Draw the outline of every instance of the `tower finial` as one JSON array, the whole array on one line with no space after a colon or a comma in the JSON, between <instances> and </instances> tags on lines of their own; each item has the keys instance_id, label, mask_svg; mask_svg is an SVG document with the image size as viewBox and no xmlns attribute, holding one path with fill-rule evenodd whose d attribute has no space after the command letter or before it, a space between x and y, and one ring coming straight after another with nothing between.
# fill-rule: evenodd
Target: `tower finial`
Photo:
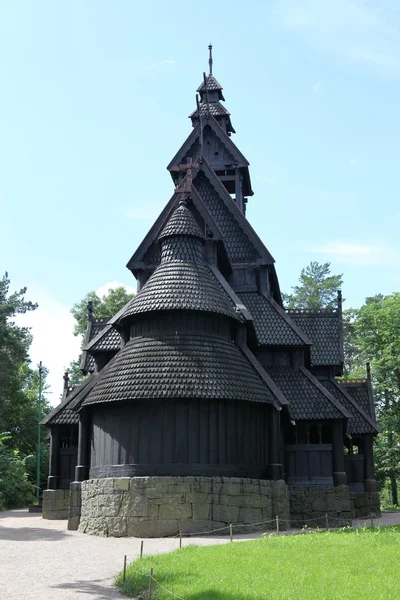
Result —
<instances>
[{"instance_id":1,"label":"tower finial","mask_svg":"<svg viewBox=\"0 0 400 600\"><path fill-rule=\"evenodd\" d=\"M212 54L212 44L210 43L208 47L209 51L209 73L211 76L212 72L213 61Z\"/></svg>"}]
</instances>

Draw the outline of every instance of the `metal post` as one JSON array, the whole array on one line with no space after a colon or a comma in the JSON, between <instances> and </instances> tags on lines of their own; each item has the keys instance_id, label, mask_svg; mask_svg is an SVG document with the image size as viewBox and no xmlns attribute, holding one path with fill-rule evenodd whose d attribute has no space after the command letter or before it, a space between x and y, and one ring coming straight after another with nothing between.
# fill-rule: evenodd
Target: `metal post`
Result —
<instances>
[{"instance_id":1,"label":"metal post","mask_svg":"<svg viewBox=\"0 0 400 600\"><path fill-rule=\"evenodd\" d=\"M153 582L153 568L151 568L149 579L149 600L151 600L152 596Z\"/></svg>"},{"instance_id":2,"label":"metal post","mask_svg":"<svg viewBox=\"0 0 400 600\"><path fill-rule=\"evenodd\" d=\"M325 514L326 527L327 531L329 529L328 514Z\"/></svg>"},{"instance_id":3,"label":"metal post","mask_svg":"<svg viewBox=\"0 0 400 600\"><path fill-rule=\"evenodd\" d=\"M182 548L182 531L179 532L180 538L180 546L178 547Z\"/></svg>"},{"instance_id":4,"label":"metal post","mask_svg":"<svg viewBox=\"0 0 400 600\"><path fill-rule=\"evenodd\" d=\"M127 555L124 555L124 559L123 574L123 581L125 584L126 578L126 571L127 559Z\"/></svg>"},{"instance_id":5,"label":"metal post","mask_svg":"<svg viewBox=\"0 0 400 600\"><path fill-rule=\"evenodd\" d=\"M233 542L233 531L232 522L230 525L230 542Z\"/></svg>"},{"instance_id":6,"label":"metal post","mask_svg":"<svg viewBox=\"0 0 400 600\"><path fill-rule=\"evenodd\" d=\"M373 514L372 511L370 516L371 522L371 528L375 527L374 526Z\"/></svg>"},{"instance_id":7,"label":"metal post","mask_svg":"<svg viewBox=\"0 0 400 600\"><path fill-rule=\"evenodd\" d=\"M143 556L143 540L141 541L140 554L140 558L144 557Z\"/></svg>"},{"instance_id":8,"label":"metal post","mask_svg":"<svg viewBox=\"0 0 400 600\"><path fill-rule=\"evenodd\" d=\"M278 534L279 532L279 517L277 514L276 519L276 528Z\"/></svg>"},{"instance_id":9,"label":"metal post","mask_svg":"<svg viewBox=\"0 0 400 600\"><path fill-rule=\"evenodd\" d=\"M39 501L40 494L40 468L41 446L41 431L40 427L41 415L41 407L42 385L42 362L40 361L38 369L39 375L39 384L38 407L38 418L37 441L37 456L36 479L36 496Z\"/></svg>"}]
</instances>

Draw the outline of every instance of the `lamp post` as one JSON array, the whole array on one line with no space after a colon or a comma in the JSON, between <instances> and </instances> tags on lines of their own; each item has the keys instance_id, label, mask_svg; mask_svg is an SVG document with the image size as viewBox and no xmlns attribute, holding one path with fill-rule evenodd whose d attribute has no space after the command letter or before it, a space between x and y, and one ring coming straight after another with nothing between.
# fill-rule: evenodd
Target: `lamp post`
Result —
<instances>
[{"instance_id":1,"label":"lamp post","mask_svg":"<svg viewBox=\"0 0 400 600\"><path fill-rule=\"evenodd\" d=\"M41 444L41 431L40 427L41 415L41 407L42 385L42 375L43 371L42 362L40 361L38 369L39 377L39 383L38 406L38 419L37 442L37 454L36 477L36 496L39 501L40 494L40 466Z\"/></svg>"}]
</instances>

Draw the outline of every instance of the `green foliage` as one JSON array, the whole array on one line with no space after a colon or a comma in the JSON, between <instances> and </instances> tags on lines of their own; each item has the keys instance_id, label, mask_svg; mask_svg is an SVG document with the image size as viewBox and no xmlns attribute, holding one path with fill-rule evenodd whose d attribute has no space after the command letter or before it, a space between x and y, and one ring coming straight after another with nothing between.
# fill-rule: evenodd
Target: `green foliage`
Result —
<instances>
[{"instance_id":1,"label":"green foliage","mask_svg":"<svg viewBox=\"0 0 400 600\"><path fill-rule=\"evenodd\" d=\"M124 585L121 572L116 581L117 586L125 595L143 598L147 597L150 569L153 568L154 579L164 587L154 584L154 597L158 600L168 600L174 596L191 600L282 600L286 599L307 600L318 600L332 598L375 600L379 598L400 598L400 581L397 574L400 551L400 527L383 527L379 528L333 532L320 531L304 535L270 536L254 541L204 547L189 546L171 553L145 557L137 560L128 566Z\"/></svg>"},{"instance_id":2,"label":"green foliage","mask_svg":"<svg viewBox=\"0 0 400 600\"><path fill-rule=\"evenodd\" d=\"M299 309L320 310L326 308L335 308L337 305L337 292L343 285L342 275L332 275L330 272L330 262L322 264L312 260L307 267L302 269L299 278L299 285L292 287L293 294L283 294L284 303L287 309Z\"/></svg>"},{"instance_id":3,"label":"green foliage","mask_svg":"<svg viewBox=\"0 0 400 600\"><path fill-rule=\"evenodd\" d=\"M36 478L36 459L38 428L38 420L50 411L49 403L45 400L47 370L45 368L42 377L43 391L40 415L38 408L39 386L39 372L29 367L28 351L32 339L28 328L17 326L14 320L15 316L35 309L37 305L24 300L25 288L10 295L10 282L7 272L0 281L0 431L8 431L7 436L2 436L0 445L1 461L0 472L3 502L8 507L26 505L32 494L32 483ZM48 445L43 439L47 432L42 428L41 433L45 461ZM48 466L42 463L42 475L44 480Z\"/></svg>"},{"instance_id":4,"label":"green foliage","mask_svg":"<svg viewBox=\"0 0 400 600\"><path fill-rule=\"evenodd\" d=\"M93 301L93 311L95 318L100 319L111 318L133 298L134 294L129 294L123 286L113 289L109 289L108 293L101 298L93 291L89 292L82 300L74 305L71 311L76 321L74 331L74 335L85 335L87 327L87 305L89 301Z\"/></svg>"},{"instance_id":5,"label":"green foliage","mask_svg":"<svg viewBox=\"0 0 400 600\"><path fill-rule=\"evenodd\" d=\"M74 305L71 311L76 321L74 331L74 336L82 335L82 348L85 342L85 336L87 328L88 318L88 314L87 305L90 300L93 304L93 313L95 318L100 319L108 319L112 317L124 307L135 295L129 294L123 286L113 289L109 289L107 294L101 298L93 291L89 292L82 300ZM72 361L67 370L70 377L69 383L73 386L79 385L84 381L87 376L83 375L80 369L81 355L76 360Z\"/></svg>"},{"instance_id":6,"label":"green foliage","mask_svg":"<svg viewBox=\"0 0 400 600\"><path fill-rule=\"evenodd\" d=\"M69 374L69 385L73 386L77 386L81 384L89 375L83 375L80 367L82 354L80 354L77 360L72 360L67 370Z\"/></svg>"},{"instance_id":7,"label":"green foliage","mask_svg":"<svg viewBox=\"0 0 400 600\"><path fill-rule=\"evenodd\" d=\"M9 431L13 434L8 421L10 413L14 410L13 405L21 399L21 384L20 369L28 360L28 352L31 341L31 335L28 328L17 326L14 320L15 316L35 309L38 305L25 301L26 287L10 295L10 281L6 272L0 281L0 431Z\"/></svg>"},{"instance_id":8,"label":"green foliage","mask_svg":"<svg viewBox=\"0 0 400 600\"><path fill-rule=\"evenodd\" d=\"M392 494L392 503L397 505L397 480L400 476L400 293L395 293L388 296L378 295L366 299L365 303L360 309L351 311L348 316L350 323L347 333L348 345L348 368L351 376L358 376L366 362L370 362L374 395L376 403L378 422L382 430L375 448L376 470L377 480L381 488L387 479L391 480Z\"/></svg>"},{"instance_id":9,"label":"green foliage","mask_svg":"<svg viewBox=\"0 0 400 600\"><path fill-rule=\"evenodd\" d=\"M34 485L28 480L26 468L26 463L29 457L21 458L18 450L10 448L6 445L10 440L9 434L0 434L0 509L5 509L26 507L34 501Z\"/></svg>"}]
</instances>

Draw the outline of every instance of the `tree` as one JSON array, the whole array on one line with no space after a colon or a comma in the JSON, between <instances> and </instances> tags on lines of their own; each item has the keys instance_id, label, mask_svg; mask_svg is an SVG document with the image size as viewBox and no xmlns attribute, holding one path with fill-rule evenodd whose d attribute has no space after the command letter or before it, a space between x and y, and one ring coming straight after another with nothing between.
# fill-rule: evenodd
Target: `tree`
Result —
<instances>
[{"instance_id":1,"label":"tree","mask_svg":"<svg viewBox=\"0 0 400 600\"><path fill-rule=\"evenodd\" d=\"M337 292L343 285L342 274L333 276L330 272L330 262L322 264L312 260L307 267L302 269L299 278L299 285L292 286L293 294L283 294L284 303L287 309L307 309L316 311L326 308L333 308L337 306Z\"/></svg>"},{"instance_id":2,"label":"tree","mask_svg":"<svg viewBox=\"0 0 400 600\"><path fill-rule=\"evenodd\" d=\"M353 311L352 334L353 353L352 360L353 369L351 375L366 362L371 363L372 380L377 411L378 422L382 431L376 453L376 461L378 480L390 479L393 504L398 505L397 479L400 475L400 328L400 293L395 293L388 296L378 295L366 299L365 303L360 309Z\"/></svg>"},{"instance_id":3,"label":"tree","mask_svg":"<svg viewBox=\"0 0 400 600\"><path fill-rule=\"evenodd\" d=\"M124 307L134 296L134 294L129 294L122 285L114 289L109 289L107 294L100 298L94 291L89 292L82 300L74 305L71 311L76 321L74 331L74 336L82 335L82 348L85 341L85 336L87 328L87 305L90 300L93 304L93 312L96 319L108 319L112 317ZM72 361L67 369L70 377L70 385L79 385L85 378L80 369L81 355L77 359Z\"/></svg>"},{"instance_id":4,"label":"tree","mask_svg":"<svg viewBox=\"0 0 400 600\"><path fill-rule=\"evenodd\" d=\"M71 312L76 321L74 332L74 336L85 335L87 326L87 306L89 301L93 301L93 310L94 314L97 319L108 319L113 316L134 297L134 294L129 294L122 285L114 289L109 289L107 294L100 298L94 291L89 292L82 300L74 305Z\"/></svg>"},{"instance_id":5,"label":"tree","mask_svg":"<svg viewBox=\"0 0 400 600\"><path fill-rule=\"evenodd\" d=\"M25 505L32 501L35 477L35 456L37 451L39 376L37 371L30 368L28 353L32 338L28 328L18 326L14 320L17 315L36 309L37 305L24 299L26 288L10 294L10 282L7 272L0 281L0 432L8 432L0 437L0 494L2 498L0 504L9 507ZM44 461L48 450L48 444L43 440L46 432L41 431L41 447ZM41 404L41 415L46 414L50 409L48 402L44 398ZM42 470L42 479L46 476L47 465L43 461ZM43 390L46 388L45 380L47 373L45 369L43 380Z\"/></svg>"},{"instance_id":6,"label":"tree","mask_svg":"<svg viewBox=\"0 0 400 600\"><path fill-rule=\"evenodd\" d=\"M0 510L12 508L18 508L25 507L33 503L34 497L34 485L28 479L26 468L26 462L29 457L21 458L19 451L15 449L9 448L6 442L8 442L10 437L6 432L0 435Z\"/></svg>"},{"instance_id":7,"label":"tree","mask_svg":"<svg viewBox=\"0 0 400 600\"><path fill-rule=\"evenodd\" d=\"M21 391L21 383L19 375L19 369L23 364L28 362L28 352L31 341L31 335L28 328L17 326L13 320L17 314L22 314L36 309L37 305L24 299L26 287L10 295L10 281L6 272L0 281L0 431L8 431L8 424L5 417Z\"/></svg>"}]
</instances>

